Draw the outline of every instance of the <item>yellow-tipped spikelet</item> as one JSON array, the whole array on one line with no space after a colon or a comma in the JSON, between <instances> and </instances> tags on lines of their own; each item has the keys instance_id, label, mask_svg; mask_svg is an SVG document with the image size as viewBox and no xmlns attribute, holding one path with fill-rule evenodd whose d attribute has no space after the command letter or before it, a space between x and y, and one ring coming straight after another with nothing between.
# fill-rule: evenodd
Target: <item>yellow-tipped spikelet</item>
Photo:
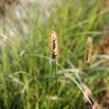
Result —
<instances>
[{"instance_id":1,"label":"yellow-tipped spikelet","mask_svg":"<svg viewBox=\"0 0 109 109\"><path fill-rule=\"evenodd\" d=\"M85 54L85 58L84 56L85 60L85 63L88 65L92 64L91 63L92 55L93 43L93 39L90 37L88 37L86 45Z\"/></svg>"},{"instance_id":2,"label":"yellow-tipped spikelet","mask_svg":"<svg viewBox=\"0 0 109 109\"><path fill-rule=\"evenodd\" d=\"M54 31L53 30L50 34L50 43L51 53L52 59L57 59L59 55L58 48L58 37L56 32Z\"/></svg>"}]
</instances>

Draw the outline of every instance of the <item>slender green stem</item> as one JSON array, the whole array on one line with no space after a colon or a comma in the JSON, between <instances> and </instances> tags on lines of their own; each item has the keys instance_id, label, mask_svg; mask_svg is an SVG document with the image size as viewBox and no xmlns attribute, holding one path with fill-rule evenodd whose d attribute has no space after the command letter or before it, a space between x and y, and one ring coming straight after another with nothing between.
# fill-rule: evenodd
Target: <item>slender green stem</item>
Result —
<instances>
[{"instance_id":1,"label":"slender green stem","mask_svg":"<svg viewBox=\"0 0 109 109\"><path fill-rule=\"evenodd\" d=\"M56 84L56 92L58 99L58 103L57 101L58 104L57 109L60 109L60 105L59 96L59 92L58 87L59 89L58 85L58 81L57 72L57 64L56 66L57 62L55 59L54 64L55 68L54 66L55 70L55 74Z\"/></svg>"},{"instance_id":2,"label":"slender green stem","mask_svg":"<svg viewBox=\"0 0 109 109\"><path fill-rule=\"evenodd\" d=\"M50 64L49 75L48 73L47 84L47 94L49 94L49 91L51 87L50 84L51 86L50 82L51 84L51 75L53 72L53 66L52 57L50 60L49 66ZM50 109L50 103L49 98L47 102L48 105L48 109Z\"/></svg>"}]
</instances>

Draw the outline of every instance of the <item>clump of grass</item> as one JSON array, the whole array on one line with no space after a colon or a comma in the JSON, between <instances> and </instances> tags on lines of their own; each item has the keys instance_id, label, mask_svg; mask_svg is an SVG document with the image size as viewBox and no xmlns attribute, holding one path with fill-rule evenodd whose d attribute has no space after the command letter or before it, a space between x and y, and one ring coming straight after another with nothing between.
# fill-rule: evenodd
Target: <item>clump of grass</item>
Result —
<instances>
[{"instance_id":1,"label":"clump of grass","mask_svg":"<svg viewBox=\"0 0 109 109\"><path fill-rule=\"evenodd\" d=\"M84 70L82 68L83 65L84 49L87 38L87 36L92 36L94 42L93 46L96 51L96 46L99 41L105 34L101 29L105 26L109 26L107 11L102 4L103 0L95 0L91 1L85 0L77 1L79 0L71 0L67 1L63 0L60 0L60 4L53 7L50 11L46 13L40 6L33 7L34 13L34 17L29 18L32 13L28 15L26 20L21 17L19 21L15 19L15 15L11 16L6 15L5 26L7 28L3 34L3 27L4 23L0 19L0 33L3 36L7 35L7 39L2 45L3 39L0 34L1 41L0 46L0 92L1 96L0 97L0 108L5 109L16 109L17 106L20 109L28 109L26 108L35 109L33 108L40 109L53 109L58 108L57 97L54 95L57 95L57 90L58 89L60 95L61 99L60 100L61 104L60 108L65 109L85 109L87 108L83 100L83 96L81 92L85 93L84 92L83 87L80 91L81 85L79 81L80 77L75 76L75 74L79 74L81 78L81 81L91 89L94 101L98 101L97 98L98 93L100 93L106 90L102 85L98 85L101 79L109 80L108 73L108 68L109 64L107 61L108 57L107 53L102 56L102 54L95 54L96 57L92 64L88 66L88 69ZM59 33L59 46L61 53L58 59L58 61L53 63L53 67L49 66L48 62L52 59L54 62L60 53L54 53L55 51L50 52L52 57L48 56L49 52L48 46L48 32L51 28L55 28ZM55 71L58 78L58 88L56 85ZM50 88L48 88L48 77L52 77L50 81ZM51 74L52 76L48 73L50 68L53 68ZM43 16L44 17L44 21L40 18ZM101 102L100 107L104 108ZM46 103L48 99L51 103ZM87 63L89 63L90 58L89 57ZM12 39L13 36L15 40ZM50 95L48 98L48 94Z\"/></svg>"}]
</instances>

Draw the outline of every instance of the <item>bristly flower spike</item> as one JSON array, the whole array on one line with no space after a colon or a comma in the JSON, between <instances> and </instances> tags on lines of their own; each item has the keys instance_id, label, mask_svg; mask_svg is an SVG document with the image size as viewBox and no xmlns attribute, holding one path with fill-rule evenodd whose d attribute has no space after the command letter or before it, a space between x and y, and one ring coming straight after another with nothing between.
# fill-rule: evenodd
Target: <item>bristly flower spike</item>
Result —
<instances>
[{"instance_id":1,"label":"bristly flower spike","mask_svg":"<svg viewBox=\"0 0 109 109\"><path fill-rule=\"evenodd\" d=\"M59 55L58 48L58 37L56 32L54 31L53 30L50 34L50 41L51 55L52 59L57 59Z\"/></svg>"},{"instance_id":2,"label":"bristly flower spike","mask_svg":"<svg viewBox=\"0 0 109 109\"><path fill-rule=\"evenodd\" d=\"M92 37L88 37L85 50L85 58L84 56L86 65L90 65L91 64L92 54L93 45L93 41Z\"/></svg>"}]
</instances>

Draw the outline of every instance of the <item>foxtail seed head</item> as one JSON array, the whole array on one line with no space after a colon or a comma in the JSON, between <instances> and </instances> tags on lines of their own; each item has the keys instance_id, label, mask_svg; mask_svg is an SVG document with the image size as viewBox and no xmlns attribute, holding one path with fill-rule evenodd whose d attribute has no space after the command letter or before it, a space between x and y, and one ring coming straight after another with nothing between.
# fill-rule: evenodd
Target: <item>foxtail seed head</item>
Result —
<instances>
[{"instance_id":1,"label":"foxtail seed head","mask_svg":"<svg viewBox=\"0 0 109 109\"><path fill-rule=\"evenodd\" d=\"M86 45L85 54L85 63L88 65L90 65L92 56L93 43L93 39L90 37L88 37Z\"/></svg>"},{"instance_id":2,"label":"foxtail seed head","mask_svg":"<svg viewBox=\"0 0 109 109\"><path fill-rule=\"evenodd\" d=\"M53 30L50 34L50 43L51 53L52 59L57 59L59 54L58 51L58 37L56 32L54 31Z\"/></svg>"}]
</instances>

